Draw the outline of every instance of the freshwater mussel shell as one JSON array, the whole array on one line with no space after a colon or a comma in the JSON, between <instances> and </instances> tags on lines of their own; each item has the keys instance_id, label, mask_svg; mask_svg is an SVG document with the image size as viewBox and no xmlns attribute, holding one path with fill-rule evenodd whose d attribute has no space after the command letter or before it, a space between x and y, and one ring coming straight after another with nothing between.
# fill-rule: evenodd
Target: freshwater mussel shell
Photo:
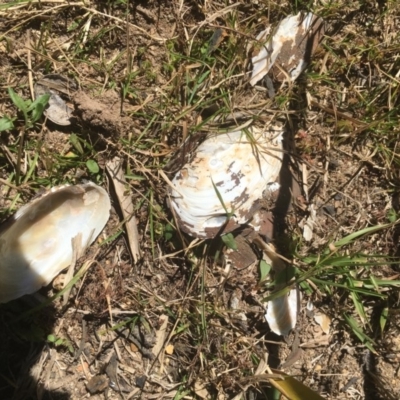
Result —
<instances>
[{"instance_id":1,"label":"freshwater mussel shell","mask_svg":"<svg viewBox=\"0 0 400 400\"><path fill-rule=\"evenodd\" d=\"M220 134L212 134L198 147L192 160L184 165L172 180L172 188L170 192L170 206L181 230L195 237L202 238L212 238L219 234L230 232L249 221L257 209L257 205L269 183L276 181L282 164L282 139L283 129L281 125L277 124L263 129L252 127Z\"/></svg>"},{"instance_id":2,"label":"freshwater mussel shell","mask_svg":"<svg viewBox=\"0 0 400 400\"><path fill-rule=\"evenodd\" d=\"M96 238L102 230L109 219L110 211L110 200L106 191L93 183L89 182L81 185L55 187L46 193L20 208L13 216L0 226L0 304L34 292L51 282L55 276L71 264L73 255L72 239L81 233L81 246L82 250L86 249Z\"/></svg>"}]
</instances>

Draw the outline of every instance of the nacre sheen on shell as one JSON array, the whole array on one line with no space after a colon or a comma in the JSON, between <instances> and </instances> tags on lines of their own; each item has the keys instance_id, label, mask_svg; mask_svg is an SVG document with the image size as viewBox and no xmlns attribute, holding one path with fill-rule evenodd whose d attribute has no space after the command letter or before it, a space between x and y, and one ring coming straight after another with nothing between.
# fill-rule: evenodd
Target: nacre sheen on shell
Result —
<instances>
[{"instance_id":1,"label":"nacre sheen on shell","mask_svg":"<svg viewBox=\"0 0 400 400\"><path fill-rule=\"evenodd\" d=\"M90 182L81 185L56 187L22 207L8 220L0 226L0 302L3 303L34 292L51 282L56 275L71 264L73 255L72 239L81 233L81 247L84 251L97 237L108 221L111 207L109 196L103 188Z\"/></svg>"},{"instance_id":2,"label":"nacre sheen on shell","mask_svg":"<svg viewBox=\"0 0 400 400\"><path fill-rule=\"evenodd\" d=\"M175 215L180 228L193 236L201 238L211 238L220 233L227 233L248 222L257 208L257 203L261 198L269 183L275 182L280 171L282 160L282 139L283 127L276 125L263 130L253 127L247 129L209 136L197 149L193 159L182 168L175 176L172 181L173 188L170 194L170 205ZM227 212L232 215L228 220Z\"/></svg>"},{"instance_id":3,"label":"nacre sheen on shell","mask_svg":"<svg viewBox=\"0 0 400 400\"><path fill-rule=\"evenodd\" d=\"M288 294L275 298L267 303L267 311L265 316L271 330L273 332L278 335L286 336L291 330L295 328L297 320L297 316L299 309L299 297L300 295L297 288L290 290Z\"/></svg>"}]
</instances>

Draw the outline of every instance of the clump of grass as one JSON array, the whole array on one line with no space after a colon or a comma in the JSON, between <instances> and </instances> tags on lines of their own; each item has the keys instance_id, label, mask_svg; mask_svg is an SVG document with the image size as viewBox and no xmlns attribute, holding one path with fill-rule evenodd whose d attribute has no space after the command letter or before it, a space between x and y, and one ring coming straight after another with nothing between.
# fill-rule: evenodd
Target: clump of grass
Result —
<instances>
[{"instance_id":1,"label":"clump of grass","mask_svg":"<svg viewBox=\"0 0 400 400\"><path fill-rule=\"evenodd\" d=\"M299 265L296 271L297 281L305 292L311 296L317 288L318 296L330 298L334 302L339 297L343 303L347 297L350 301L346 307L346 311L340 312L336 317L341 318L366 347L375 352L376 342L367 334L372 334L374 330L370 322L371 316L364 306L373 299L387 301L391 291L399 287L400 280L382 277L379 267L399 262L396 257L391 259L388 255L374 254L366 254L359 251L351 251L352 245L358 240L393 227L393 223L379 226L373 226L351 234L335 242L329 243L325 249L322 248L319 254L310 254L299 257ZM384 320L387 309L382 309L381 321ZM386 323L381 322L380 329L383 334Z\"/></svg>"}]
</instances>

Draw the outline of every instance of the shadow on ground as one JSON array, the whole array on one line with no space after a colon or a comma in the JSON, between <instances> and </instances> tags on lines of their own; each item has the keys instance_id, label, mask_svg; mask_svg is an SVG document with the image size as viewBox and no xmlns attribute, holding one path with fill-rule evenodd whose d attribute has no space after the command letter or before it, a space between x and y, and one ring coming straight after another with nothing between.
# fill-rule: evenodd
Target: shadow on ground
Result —
<instances>
[{"instance_id":1,"label":"shadow on ground","mask_svg":"<svg viewBox=\"0 0 400 400\"><path fill-rule=\"evenodd\" d=\"M46 339L47 335L51 333L55 319L54 311L51 306L36 313L23 317L30 309L23 298L0 306L0 399L5 400L48 400L52 399L65 400L70 398L68 394L56 391L48 392L38 380L42 370L47 352L42 351L47 346Z\"/></svg>"}]
</instances>

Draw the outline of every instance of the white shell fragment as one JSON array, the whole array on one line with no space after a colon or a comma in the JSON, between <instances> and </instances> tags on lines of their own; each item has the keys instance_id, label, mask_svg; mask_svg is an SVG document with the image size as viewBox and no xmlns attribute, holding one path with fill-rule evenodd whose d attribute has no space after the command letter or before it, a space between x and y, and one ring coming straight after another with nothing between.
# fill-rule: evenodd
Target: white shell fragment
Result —
<instances>
[{"instance_id":1,"label":"white shell fragment","mask_svg":"<svg viewBox=\"0 0 400 400\"><path fill-rule=\"evenodd\" d=\"M57 74L50 74L43 77L42 79L35 83L34 87L35 97L38 97L44 94L50 94L50 96L47 107L44 111L44 115L51 121L60 126L67 126L71 124L71 120L73 109L64 99L69 100L74 92L77 90L77 86L75 82L70 79Z\"/></svg>"},{"instance_id":2,"label":"white shell fragment","mask_svg":"<svg viewBox=\"0 0 400 400\"><path fill-rule=\"evenodd\" d=\"M299 306L299 293L297 289L292 289L289 293L272 300L267 303L267 308L266 319L272 332L278 335L286 336L296 325L297 317Z\"/></svg>"},{"instance_id":3,"label":"white shell fragment","mask_svg":"<svg viewBox=\"0 0 400 400\"><path fill-rule=\"evenodd\" d=\"M297 287L296 287L287 293L267 302L266 307L266 319L270 328L275 334L285 336L295 327L297 320L297 316L300 305L300 293ZM274 244L263 242L259 237L255 242L263 251L263 258L266 263L272 266L272 270L277 274L288 277L291 273L290 268L283 260L276 251ZM283 278L277 279L277 283L274 291L279 291L285 287L286 283L278 281Z\"/></svg>"},{"instance_id":4,"label":"white shell fragment","mask_svg":"<svg viewBox=\"0 0 400 400\"><path fill-rule=\"evenodd\" d=\"M303 236L304 240L308 242L312 240L313 236L314 227L316 223L317 219L317 211L313 203L309 207L309 216L304 220L300 221L299 226L304 229L303 230Z\"/></svg>"},{"instance_id":5,"label":"white shell fragment","mask_svg":"<svg viewBox=\"0 0 400 400\"><path fill-rule=\"evenodd\" d=\"M260 33L257 37L258 42L262 45L261 49L258 54L252 58L253 68L252 74L250 82L253 86L265 76L272 68L274 77L277 81L282 81L288 78L292 81L296 79L306 67L323 36L325 28L323 20L311 13L304 14L299 12L297 15L287 17L280 22L272 36L270 34L270 27Z\"/></svg>"},{"instance_id":6,"label":"white shell fragment","mask_svg":"<svg viewBox=\"0 0 400 400\"><path fill-rule=\"evenodd\" d=\"M254 127L222 134L215 134L207 138L197 149L191 162L185 164L173 179L170 200L170 205L182 230L196 237L203 238L213 238L219 233L229 232L248 222L257 208L257 201L261 199L268 184L277 179L282 163L282 141L283 127L276 125L263 130Z\"/></svg>"},{"instance_id":7,"label":"white shell fragment","mask_svg":"<svg viewBox=\"0 0 400 400\"><path fill-rule=\"evenodd\" d=\"M109 219L110 209L110 200L106 190L90 182L80 185L55 187L45 194L22 207L15 214L0 227L0 303L7 302L27 294L31 294L50 282L57 275L71 263L73 255L72 239L81 233L81 246L82 250L86 249L96 238L102 230Z\"/></svg>"}]
</instances>

